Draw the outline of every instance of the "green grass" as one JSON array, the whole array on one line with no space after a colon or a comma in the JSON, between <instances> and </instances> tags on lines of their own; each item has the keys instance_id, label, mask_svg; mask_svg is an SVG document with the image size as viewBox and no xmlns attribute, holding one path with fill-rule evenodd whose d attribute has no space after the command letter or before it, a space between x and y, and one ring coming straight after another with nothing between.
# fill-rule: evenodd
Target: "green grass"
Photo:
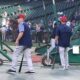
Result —
<instances>
[{"instance_id":1,"label":"green grass","mask_svg":"<svg viewBox=\"0 0 80 80\"><path fill-rule=\"evenodd\" d=\"M15 46L15 42L6 41L5 43L8 45Z\"/></svg>"},{"instance_id":2,"label":"green grass","mask_svg":"<svg viewBox=\"0 0 80 80\"><path fill-rule=\"evenodd\" d=\"M38 47L45 45L46 44L40 43L40 46L39 45L39 43L33 43L33 47ZM6 41L5 43L8 45L15 46L15 42Z\"/></svg>"}]
</instances>

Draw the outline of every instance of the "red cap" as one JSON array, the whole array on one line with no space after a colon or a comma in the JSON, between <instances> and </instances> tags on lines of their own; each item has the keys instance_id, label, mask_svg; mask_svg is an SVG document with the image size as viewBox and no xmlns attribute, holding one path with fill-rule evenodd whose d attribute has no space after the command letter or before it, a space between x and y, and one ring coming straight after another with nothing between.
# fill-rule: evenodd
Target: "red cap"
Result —
<instances>
[{"instance_id":1,"label":"red cap","mask_svg":"<svg viewBox=\"0 0 80 80\"><path fill-rule=\"evenodd\" d=\"M61 22L67 22L67 16L61 16L60 19Z\"/></svg>"},{"instance_id":2,"label":"red cap","mask_svg":"<svg viewBox=\"0 0 80 80\"><path fill-rule=\"evenodd\" d=\"M18 19L21 18L25 19L26 16L23 14L19 14L18 17Z\"/></svg>"}]
</instances>

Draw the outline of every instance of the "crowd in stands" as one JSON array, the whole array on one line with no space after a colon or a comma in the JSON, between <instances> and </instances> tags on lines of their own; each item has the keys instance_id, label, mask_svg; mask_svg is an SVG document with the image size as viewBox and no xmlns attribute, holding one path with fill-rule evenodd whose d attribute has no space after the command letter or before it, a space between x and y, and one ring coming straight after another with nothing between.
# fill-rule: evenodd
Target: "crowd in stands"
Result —
<instances>
[{"instance_id":1,"label":"crowd in stands","mask_svg":"<svg viewBox=\"0 0 80 80\"><path fill-rule=\"evenodd\" d=\"M42 23L41 22L37 23L36 22L32 24L30 21L27 21L26 24L28 24L31 30L31 34L32 36L33 42L40 43L47 43L49 39L52 32L54 23L56 23L56 21L49 19L47 23L48 23L47 27ZM2 20L2 28L1 26L0 30L2 33L2 40L5 41L15 41L16 36L17 32L16 34L17 30L17 26L16 28L17 24L18 23L14 20L12 20L8 18L6 19L7 18L3 18L4 20ZM72 28L72 31L75 26L75 20L71 20L73 21L69 21L65 24L68 26ZM5 24L5 20L8 20L6 22ZM60 19L60 16L59 17Z\"/></svg>"},{"instance_id":2,"label":"crowd in stands","mask_svg":"<svg viewBox=\"0 0 80 80\"><path fill-rule=\"evenodd\" d=\"M47 26L42 22L29 22L31 21L25 22L28 24L31 29L31 31L33 42L38 42L43 43L41 42L45 43L43 42L47 43L48 41L48 37L49 39L48 33L50 35L52 31L54 19L49 19L47 22L48 25ZM8 26L8 24L9 18L6 18L7 14L8 16L7 12L4 12L2 22L2 28L0 28L0 30L2 33L2 40L7 41L15 41L16 35L15 37L16 33L16 30L13 26L17 26L17 22L16 25L14 25L15 21L16 22L15 20L11 20L11 24L13 24L13 25ZM73 30L75 26L75 22L74 17L71 21L69 20L66 24L66 25L71 26L72 30ZM20 11L25 10L20 6L18 6L18 10ZM76 0L65 0L68 2L72 1L73 2ZM77 14L76 12L76 15L79 15L79 13ZM80 17L76 17L77 19ZM60 17L59 15L58 17ZM62 13L63 15L63 12Z\"/></svg>"}]
</instances>

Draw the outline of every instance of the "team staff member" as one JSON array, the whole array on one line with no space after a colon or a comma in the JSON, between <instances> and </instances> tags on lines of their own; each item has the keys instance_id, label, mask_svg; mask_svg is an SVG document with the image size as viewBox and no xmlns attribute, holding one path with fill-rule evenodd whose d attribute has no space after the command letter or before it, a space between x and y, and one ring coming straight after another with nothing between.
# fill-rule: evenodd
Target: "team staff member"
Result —
<instances>
[{"instance_id":1,"label":"team staff member","mask_svg":"<svg viewBox=\"0 0 80 80\"><path fill-rule=\"evenodd\" d=\"M30 49L32 46L32 42L30 32L30 30L28 26L24 21L25 19L25 15L23 14L19 14L18 16L18 20L17 18L19 24L18 25L18 35L15 43L16 47L16 48L13 54L12 63L11 68L7 71L10 72L16 72L17 61L18 57L22 51L25 53L24 54L24 56L27 61L28 69L29 70L25 73L34 73L34 71L31 57L31 49ZM22 50L26 47L26 49L24 50L25 51Z\"/></svg>"},{"instance_id":2,"label":"team staff member","mask_svg":"<svg viewBox=\"0 0 80 80\"><path fill-rule=\"evenodd\" d=\"M61 24L57 27L56 36L56 42L58 43L59 49L60 58L62 67L64 68L62 69L68 69L69 65L68 53L68 49L70 45L70 38L72 34L71 28L66 25L67 19L67 17L66 16L62 16L60 19Z\"/></svg>"}]
</instances>

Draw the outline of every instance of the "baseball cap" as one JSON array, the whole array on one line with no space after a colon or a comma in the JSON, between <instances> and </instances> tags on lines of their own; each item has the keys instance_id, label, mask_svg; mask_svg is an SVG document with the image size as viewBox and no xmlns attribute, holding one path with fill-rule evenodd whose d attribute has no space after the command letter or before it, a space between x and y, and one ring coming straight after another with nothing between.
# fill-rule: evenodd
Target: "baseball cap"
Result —
<instances>
[{"instance_id":1,"label":"baseball cap","mask_svg":"<svg viewBox=\"0 0 80 80\"><path fill-rule=\"evenodd\" d=\"M67 16L61 16L60 19L61 22L67 22Z\"/></svg>"},{"instance_id":2,"label":"baseball cap","mask_svg":"<svg viewBox=\"0 0 80 80\"><path fill-rule=\"evenodd\" d=\"M26 16L23 14L19 14L16 19L23 18L24 20Z\"/></svg>"}]
</instances>

